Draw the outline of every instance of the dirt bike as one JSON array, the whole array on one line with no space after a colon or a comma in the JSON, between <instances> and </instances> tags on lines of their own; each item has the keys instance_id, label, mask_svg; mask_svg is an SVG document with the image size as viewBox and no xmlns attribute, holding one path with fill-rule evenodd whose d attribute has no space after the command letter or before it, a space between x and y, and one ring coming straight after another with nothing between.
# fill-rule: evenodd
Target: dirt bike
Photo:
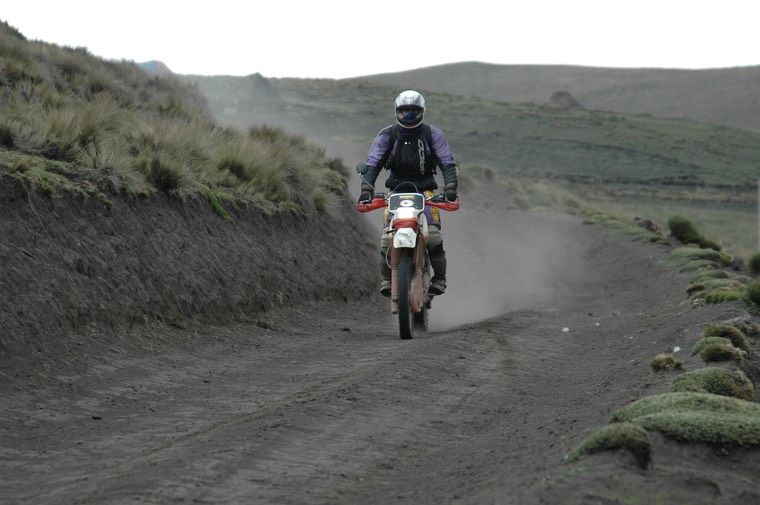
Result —
<instances>
[{"instance_id":1,"label":"dirt bike","mask_svg":"<svg viewBox=\"0 0 760 505\"><path fill-rule=\"evenodd\" d=\"M365 202L361 201L356 204L356 209L363 213L387 207L390 217L390 224L387 231L393 236L386 260L390 262L391 274L391 313L398 316L400 339L412 339L416 328L425 332L428 328L428 313L434 295L430 293L432 270L425 244L428 236L428 224L424 212L426 206L432 206L445 211L457 211L461 203L459 197L454 201L446 201L444 195L436 195L428 197L412 183L402 183L389 193L376 193L373 200ZM362 164L358 164L357 171L362 175ZM402 193L401 188L410 190Z\"/></svg>"}]
</instances>

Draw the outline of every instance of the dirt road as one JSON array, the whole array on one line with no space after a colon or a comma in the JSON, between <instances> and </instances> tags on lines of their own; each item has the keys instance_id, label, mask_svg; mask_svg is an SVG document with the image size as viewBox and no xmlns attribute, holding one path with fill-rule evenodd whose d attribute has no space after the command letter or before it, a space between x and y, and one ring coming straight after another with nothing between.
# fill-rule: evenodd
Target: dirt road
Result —
<instances>
[{"instance_id":1,"label":"dirt road","mask_svg":"<svg viewBox=\"0 0 760 505\"><path fill-rule=\"evenodd\" d=\"M744 466L745 456L734 454L708 466L685 470L695 456L713 461L703 448L684 449L660 439L654 453L655 469L639 470L626 454L604 454L571 466L562 460L618 408L645 395L666 391L673 377L650 371L650 358L679 346L689 350L708 322L742 313L741 305L692 307L685 299L686 276L665 263L666 248L574 221L524 216L501 224L499 237L465 234L469 217L464 215L447 236L451 270L450 292L435 301L431 315L433 331L410 341L400 341L384 299L286 308L266 315L257 326L230 328L189 327L144 334L137 349L117 344L91 356L90 367L58 365L45 376L13 377L4 387L0 417L0 503L119 503L391 504L625 503L665 496L664 503L738 503L760 487L760 480Z\"/></svg>"}]
</instances>

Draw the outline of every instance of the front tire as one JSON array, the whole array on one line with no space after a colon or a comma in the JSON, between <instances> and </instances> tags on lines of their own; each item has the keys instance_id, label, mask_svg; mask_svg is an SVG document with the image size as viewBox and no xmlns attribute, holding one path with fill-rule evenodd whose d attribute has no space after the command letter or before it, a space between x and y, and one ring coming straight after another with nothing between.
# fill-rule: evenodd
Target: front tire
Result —
<instances>
[{"instance_id":1,"label":"front tire","mask_svg":"<svg viewBox=\"0 0 760 505\"><path fill-rule=\"evenodd\" d=\"M428 329L428 309L427 305L423 305L422 312L414 314L414 325L416 331L426 332Z\"/></svg>"},{"instance_id":2,"label":"front tire","mask_svg":"<svg viewBox=\"0 0 760 505\"><path fill-rule=\"evenodd\" d=\"M400 251L399 258L397 283L399 331L401 339L412 339L414 335L415 317L411 307L411 295L412 271L411 251Z\"/></svg>"}]
</instances>

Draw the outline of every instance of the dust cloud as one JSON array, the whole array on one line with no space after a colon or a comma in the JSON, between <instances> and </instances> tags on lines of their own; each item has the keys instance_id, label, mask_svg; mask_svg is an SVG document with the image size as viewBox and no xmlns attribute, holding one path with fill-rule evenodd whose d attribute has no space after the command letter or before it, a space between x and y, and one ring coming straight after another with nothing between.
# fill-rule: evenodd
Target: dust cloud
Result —
<instances>
[{"instance_id":1,"label":"dust cloud","mask_svg":"<svg viewBox=\"0 0 760 505\"><path fill-rule=\"evenodd\" d=\"M443 236L448 265L446 295L435 298L429 321L430 331L443 331L462 325L479 321L508 312L525 309L549 310L558 297L571 296L584 281L586 264L585 244L577 232L577 224L558 217L551 218L518 210L482 211L467 208L467 197L463 197L462 209L455 212L442 212ZM382 225L382 212L377 211L360 217L368 220L371 230L375 229L378 247ZM375 263L368 268L380 268ZM356 180L351 187L358 187Z\"/></svg>"},{"instance_id":2,"label":"dust cloud","mask_svg":"<svg viewBox=\"0 0 760 505\"><path fill-rule=\"evenodd\" d=\"M439 331L489 318L508 312L525 309L547 310L560 297L569 296L584 279L585 257L585 245L572 230L571 223L516 210L487 212L468 209L465 197L462 210L443 216L444 246L447 252L448 268L447 295L435 299L430 314L430 331Z\"/></svg>"},{"instance_id":3,"label":"dust cloud","mask_svg":"<svg viewBox=\"0 0 760 505\"><path fill-rule=\"evenodd\" d=\"M468 206L468 199L476 196L464 195L461 210L454 212L442 212L443 237L448 263L446 295L435 298L430 315L430 331L443 331L458 326L479 321L508 312L525 309L550 309L558 297L570 296L583 281L586 265L585 252L586 246L579 237L576 224L568 215L565 219L516 210L480 211ZM340 156L350 168L349 192L355 200L359 195L360 179L352 170L356 163L365 161L368 146L343 146L336 148L325 147L329 156ZM379 249L382 214L377 211L359 217L367 220L371 229L377 231L375 238ZM379 270L378 264L368 265Z\"/></svg>"}]
</instances>

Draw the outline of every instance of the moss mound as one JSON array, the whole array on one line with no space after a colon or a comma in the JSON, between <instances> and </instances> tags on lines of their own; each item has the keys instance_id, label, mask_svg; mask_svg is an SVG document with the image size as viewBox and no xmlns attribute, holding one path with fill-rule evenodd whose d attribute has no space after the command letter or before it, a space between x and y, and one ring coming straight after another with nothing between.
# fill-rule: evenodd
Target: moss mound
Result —
<instances>
[{"instance_id":1,"label":"moss mound","mask_svg":"<svg viewBox=\"0 0 760 505\"><path fill-rule=\"evenodd\" d=\"M707 393L673 392L643 398L621 409L612 416L612 422L627 422L636 424L647 430L654 430L678 441L704 443L716 445L745 446L760 446L760 405L734 398Z\"/></svg>"},{"instance_id":2,"label":"moss mound","mask_svg":"<svg viewBox=\"0 0 760 505\"><path fill-rule=\"evenodd\" d=\"M713 343L708 343L699 353L700 358L706 363L728 361L739 362L743 360L745 353L731 344Z\"/></svg>"},{"instance_id":3,"label":"moss mound","mask_svg":"<svg viewBox=\"0 0 760 505\"><path fill-rule=\"evenodd\" d=\"M637 424L626 422L610 424L598 430L582 443L568 458L568 462L575 461L591 454L612 450L628 450L635 458L637 462L642 468L646 468L651 460L651 444L647 431Z\"/></svg>"},{"instance_id":4,"label":"moss mound","mask_svg":"<svg viewBox=\"0 0 760 505\"><path fill-rule=\"evenodd\" d=\"M696 342L692 350L692 355L696 355L701 353L703 349L711 345L720 345L731 346L733 345L729 339L723 337L711 336L703 338Z\"/></svg>"},{"instance_id":5,"label":"moss mound","mask_svg":"<svg viewBox=\"0 0 760 505\"><path fill-rule=\"evenodd\" d=\"M684 265L690 261L695 261L699 260L707 262L711 262L717 264L727 264L723 254L713 249L703 249L699 247L691 246L683 246L672 251L669 257L671 260ZM709 263L705 263L702 265L706 265Z\"/></svg>"},{"instance_id":6,"label":"moss mound","mask_svg":"<svg viewBox=\"0 0 760 505\"><path fill-rule=\"evenodd\" d=\"M681 375L674 380L671 387L671 392L696 392L707 393L736 398L748 401L753 401L755 397L755 386L745 374L738 370L731 370L715 367L708 367L703 369L687 372Z\"/></svg>"},{"instance_id":7,"label":"moss mound","mask_svg":"<svg viewBox=\"0 0 760 505\"><path fill-rule=\"evenodd\" d=\"M721 337L729 340L733 346L734 346L745 351L749 351L749 343L745 334L737 327L731 324L710 324L702 335L706 338L711 337Z\"/></svg>"}]
</instances>

